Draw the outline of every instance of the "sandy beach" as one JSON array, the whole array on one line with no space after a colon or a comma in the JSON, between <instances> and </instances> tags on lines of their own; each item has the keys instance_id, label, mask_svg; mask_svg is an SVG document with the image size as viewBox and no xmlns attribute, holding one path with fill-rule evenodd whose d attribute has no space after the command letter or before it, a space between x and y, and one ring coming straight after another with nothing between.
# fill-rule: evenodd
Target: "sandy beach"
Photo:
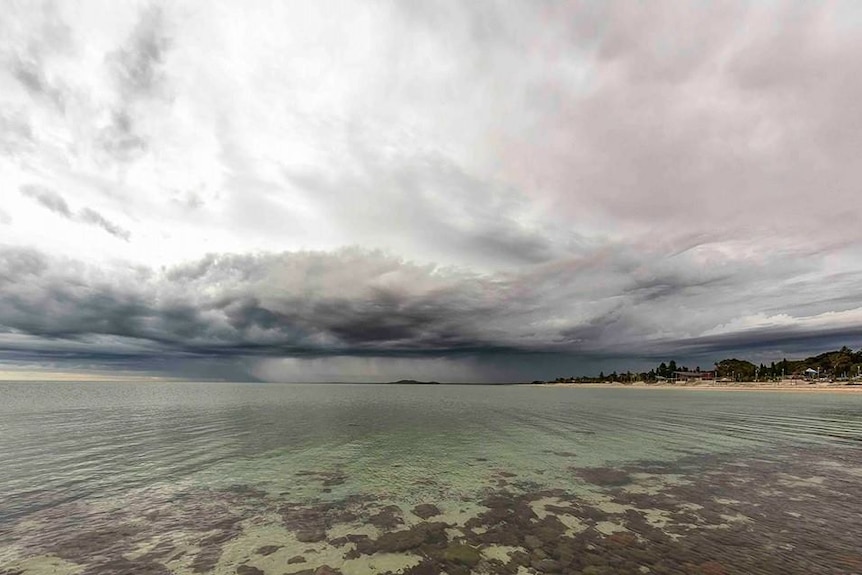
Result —
<instances>
[{"instance_id":1,"label":"sandy beach","mask_svg":"<svg viewBox=\"0 0 862 575\"><path fill-rule=\"evenodd\" d=\"M535 387L558 388L602 388L663 390L674 389L698 391L788 392L799 393L862 393L862 385L830 384L808 384L803 382L797 383L753 382L715 383L707 382L683 384L648 384L644 382L635 382L630 384L616 383L556 383L536 384Z\"/></svg>"}]
</instances>

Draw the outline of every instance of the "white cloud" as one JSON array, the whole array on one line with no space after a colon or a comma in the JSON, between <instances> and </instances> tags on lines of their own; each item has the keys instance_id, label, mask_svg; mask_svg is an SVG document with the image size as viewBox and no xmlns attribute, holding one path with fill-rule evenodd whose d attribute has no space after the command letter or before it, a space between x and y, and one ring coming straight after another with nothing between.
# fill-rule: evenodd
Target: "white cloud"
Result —
<instances>
[{"instance_id":1,"label":"white cloud","mask_svg":"<svg viewBox=\"0 0 862 575\"><path fill-rule=\"evenodd\" d=\"M703 336L730 334L739 334L748 331L771 329L798 330L813 330L852 328L862 325L862 306L852 309L825 312L816 315L795 317L787 314L768 315L764 313L758 313L747 316L736 318L703 332Z\"/></svg>"}]
</instances>

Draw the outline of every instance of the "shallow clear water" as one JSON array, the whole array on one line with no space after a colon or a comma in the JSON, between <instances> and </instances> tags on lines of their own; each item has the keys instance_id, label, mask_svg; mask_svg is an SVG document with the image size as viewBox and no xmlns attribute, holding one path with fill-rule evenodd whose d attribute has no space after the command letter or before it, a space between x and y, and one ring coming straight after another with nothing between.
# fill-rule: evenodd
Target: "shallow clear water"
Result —
<instances>
[{"instance_id":1,"label":"shallow clear water","mask_svg":"<svg viewBox=\"0 0 862 575\"><path fill-rule=\"evenodd\" d=\"M11 573L295 573L327 566L345 573L406 572L689 573L860 573L862 568L859 546L830 533L860 532L862 508L862 394L731 393L718 391L556 388L516 386L277 385L204 383L1 383L0 394L0 563Z\"/></svg>"}]
</instances>

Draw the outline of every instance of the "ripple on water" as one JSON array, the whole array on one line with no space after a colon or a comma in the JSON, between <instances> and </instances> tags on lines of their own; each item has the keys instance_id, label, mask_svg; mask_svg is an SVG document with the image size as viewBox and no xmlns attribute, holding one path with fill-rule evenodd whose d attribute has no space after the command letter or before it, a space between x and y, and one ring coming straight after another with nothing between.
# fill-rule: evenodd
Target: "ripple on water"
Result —
<instances>
[{"instance_id":1,"label":"ripple on water","mask_svg":"<svg viewBox=\"0 0 862 575\"><path fill-rule=\"evenodd\" d=\"M133 389L131 408L108 392L113 407L46 410L20 417L4 413L1 454L10 463L1 479L0 562L9 573L271 573L279 575L321 569L344 573L603 573L783 573L851 573L862 565L853 534L860 531L858 480L862 473L859 450L851 448L862 436L861 407L826 399L807 404L781 398L735 400L720 394L647 395L558 393L532 389L474 390L459 388L429 390L347 389L330 401L318 388L249 387L251 398L235 397L236 388L166 388L165 397L142 409ZM214 393L203 406L191 391Z\"/></svg>"}]
</instances>

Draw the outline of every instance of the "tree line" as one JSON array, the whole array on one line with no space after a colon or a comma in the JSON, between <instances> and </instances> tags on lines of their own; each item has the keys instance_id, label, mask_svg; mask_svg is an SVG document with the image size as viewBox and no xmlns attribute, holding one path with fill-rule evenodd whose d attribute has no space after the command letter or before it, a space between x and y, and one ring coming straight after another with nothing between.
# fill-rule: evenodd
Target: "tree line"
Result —
<instances>
[{"instance_id":1,"label":"tree line","mask_svg":"<svg viewBox=\"0 0 862 575\"><path fill-rule=\"evenodd\" d=\"M845 345L839 350L827 352L800 360L788 360L772 361L767 365L763 363L758 364L736 358L722 359L706 370L701 370L700 366L691 369L687 366L677 364L676 360L661 363L651 370L639 372L625 371L607 373L601 372L596 376L584 376L558 377L553 381L557 383L567 383L632 382L636 381L655 382L674 378L676 372L696 372L706 371L715 372L715 378L739 381L766 381L804 375L807 368L816 371L819 377L841 380L862 377L862 349L855 352Z\"/></svg>"}]
</instances>

